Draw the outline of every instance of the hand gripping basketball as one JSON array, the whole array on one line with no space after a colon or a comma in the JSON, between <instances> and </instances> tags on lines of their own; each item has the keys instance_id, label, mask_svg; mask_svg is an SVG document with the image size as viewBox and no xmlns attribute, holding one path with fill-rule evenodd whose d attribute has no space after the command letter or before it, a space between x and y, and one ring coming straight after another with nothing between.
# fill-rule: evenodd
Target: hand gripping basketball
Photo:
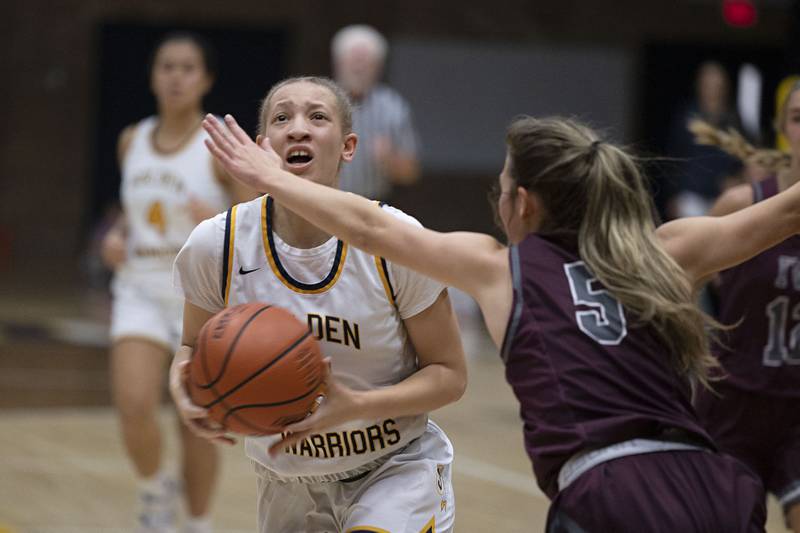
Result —
<instances>
[{"instance_id":1,"label":"hand gripping basketball","mask_svg":"<svg viewBox=\"0 0 800 533\"><path fill-rule=\"evenodd\" d=\"M178 350L171 365L169 375L169 389L179 415L184 423L192 432L201 437L218 442L228 444L235 444L235 439L225 435L224 429L208 418L208 410L193 404L187 393L186 387L189 371L189 361L192 351L190 346L183 345Z\"/></svg>"},{"instance_id":2,"label":"hand gripping basketball","mask_svg":"<svg viewBox=\"0 0 800 533\"><path fill-rule=\"evenodd\" d=\"M187 387L192 403L207 410L209 418L217 423L226 431L246 435L261 435L278 433L285 427L306 417L318 408L325 393L326 366L319 345L306 325L283 308L262 303L248 303L225 309L210 319L200 331L195 349L191 356Z\"/></svg>"}]
</instances>

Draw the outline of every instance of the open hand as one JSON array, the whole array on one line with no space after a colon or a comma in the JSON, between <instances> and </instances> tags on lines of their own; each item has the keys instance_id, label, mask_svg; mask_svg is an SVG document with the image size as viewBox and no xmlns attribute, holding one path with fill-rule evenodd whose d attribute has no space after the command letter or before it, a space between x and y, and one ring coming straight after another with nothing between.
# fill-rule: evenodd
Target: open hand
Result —
<instances>
[{"instance_id":1,"label":"open hand","mask_svg":"<svg viewBox=\"0 0 800 533\"><path fill-rule=\"evenodd\" d=\"M203 121L203 127L209 135L205 143L211 153L231 176L246 186L260 192L269 192L270 176L282 169L282 160L272 148L268 138L264 137L259 144L255 143L238 124L231 115L226 115L224 126L214 115L208 114Z\"/></svg>"}]
</instances>

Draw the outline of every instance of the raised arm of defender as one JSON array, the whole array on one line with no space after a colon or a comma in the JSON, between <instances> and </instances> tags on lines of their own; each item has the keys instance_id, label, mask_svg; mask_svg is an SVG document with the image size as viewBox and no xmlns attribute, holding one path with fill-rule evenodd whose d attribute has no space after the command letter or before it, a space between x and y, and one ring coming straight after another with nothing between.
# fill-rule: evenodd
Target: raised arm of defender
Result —
<instances>
[{"instance_id":1,"label":"raised arm of defender","mask_svg":"<svg viewBox=\"0 0 800 533\"><path fill-rule=\"evenodd\" d=\"M277 201L312 223L361 249L410 268L446 284L461 289L475 297L484 312L491 335L500 345L512 299L510 272L506 248L490 235L466 232L442 233L409 225L386 213L375 203L359 196L330 188L300 178L282 169L282 160L272 149L268 139L259 136L254 143L230 115L225 116L225 126L209 114L203 124L210 137L206 142L209 149L231 175L253 189L271 194ZM505 317L496 320L488 317Z\"/></svg>"},{"instance_id":2,"label":"raised arm of defender","mask_svg":"<svg viewBox=\"0 0 800 533\"><path fill-rule=\"evenodd\" d=\"M280 157L272 150L267 138L259 138L255 144L229 114L225 119L227 128L211 115L203 123L211 138L206 145L230 174L252 188L272 194L278 201L316 225L362 249L413 269L469 293L478 301L494 340L501 344L512 299L510 273L506 249L491 236L473 233L441 233L404 224L381 210L376 204L358 196L311 183L283 170ZM668 252L686 272L691 281L695 283L716 272L744 261L800 231L800 183L772 198L722 217L695 217L676 220L658 228L656 234Z\"/></svg>"},{"instance_id":3,"label":"raised arm of defender","mask_svg":"<svg viewBox=\"0 0 800 533\"><path fill-rule=\"evenodd\" d=\"M657 228L657 235L667 251L686 272L692 282L697 283L717 272L737 265L774 246L800 231L800 184L796 184L781 193L740 210L721 216L690 217L674 220Z\"/></svg>"}]
</instances>

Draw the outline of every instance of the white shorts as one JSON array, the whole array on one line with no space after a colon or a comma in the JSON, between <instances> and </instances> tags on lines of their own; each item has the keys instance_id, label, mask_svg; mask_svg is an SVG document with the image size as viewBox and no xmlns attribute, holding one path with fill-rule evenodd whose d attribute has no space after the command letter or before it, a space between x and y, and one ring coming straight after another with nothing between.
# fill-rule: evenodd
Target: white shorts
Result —
<instances>
[{"instance_id":1,"label":"white shorts","mask_svg":"<svg viewBox=\"0 0 800 533\"><path fill-rule=\"evenodd\" d=\"M111 291L113 299L111 317L110 338L114 342L124 337L145 338L163 346L173 352L180 346L182 331L182 317L184 300L172 286L169 272L163 275L159 272L132 275L129 271L122 270L115 275L111 285Z\"/></svg>"},{"instance_id":2,"label":"white shorts","mask_svg":"<svg viewBox=\"0 0 800 533\"><path fill-rule=\"evenodd\" d=\"M426 432L396 453L383 464L359 480L319 483L308 483L273 481L260 474L258 481L258 523L260 533L324 533L338 532L345 533L377 532L382 533L445 533L454 530L455 504L451 481L452 445L442 430L429 420ZM264 467L255 462L257 474L263 472Z\"/></svg>"}]
</instances>

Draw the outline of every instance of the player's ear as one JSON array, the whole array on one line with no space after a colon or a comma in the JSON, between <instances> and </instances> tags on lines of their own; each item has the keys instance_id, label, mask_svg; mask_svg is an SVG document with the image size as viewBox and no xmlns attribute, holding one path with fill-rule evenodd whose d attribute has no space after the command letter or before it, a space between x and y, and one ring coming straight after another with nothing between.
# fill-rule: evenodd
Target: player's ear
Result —
<instances>
[{"instance_id":1,"label":"player's ear","mask_svg":"<svg viewBox=\"0 0 800 533\"><path fill-rule=\"evenodd\" d=\"M521 186L517 186L515 208L518 212L519 217L523 219L530 216L532 212L535 212L536 208L534 196L525 188Z\"/></svg>"},{"instance_id":2,"label":"player's ear","mask_svg":"<svg viewBox=\"0 0 800 533\"><path fill-rule=\"evenodd\" d=\"M344 136L344 142L342 154L342 160L346 162L351 162L355 154L356 148L358 141L358 136L352 132Z\"/></svg>"},{"instance_id":3,"label":"player's ear","mask_svg":"<svg viewBox=\"0 0 800 533\"><path fill-rule=\"evenodd\" d=\"M260 147L262 140L263 142L264 137L262 134L257 134L255 141L257 145L258 144Z\"/></svg>"},{"instance_id":4,"label":"player's ear","mask_svg":"<svg viewBox=\"0 0 800 533\"><path fill-rule=\"evenodd\" d=\"M517 189L517 198L518 202L515 207L518 211L521 220L524 220L530 231L534 231L540 226L545 214L545 209L541 198L539 195L520 186Z\"/></svg>"}]
</instances>

